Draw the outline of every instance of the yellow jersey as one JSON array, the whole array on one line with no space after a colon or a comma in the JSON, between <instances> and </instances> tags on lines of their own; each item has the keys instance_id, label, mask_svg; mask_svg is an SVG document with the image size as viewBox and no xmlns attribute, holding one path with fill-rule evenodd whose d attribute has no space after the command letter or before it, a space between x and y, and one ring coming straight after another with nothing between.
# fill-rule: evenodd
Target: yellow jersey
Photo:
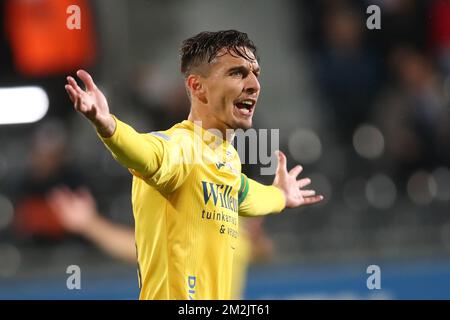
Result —
<instances>
[{"instance_id":1,"label":"yellow jersey","mask_svg":"<svg viewBox=\"0 0 450 320\"><path fill-rule=\"evenodd\" d=\"M131 127L114 117L117 125L114 134L108 138L100 137L115 159L133 173L132 194L132 203L134 216L140 290L140 299L230 299L232 295L232 269L235 252L238 248L238 215L247 216L256 216L279 212L284 208L285 200L283 193L276 187L262 185L242 174L239 156L233 145L195 123L187 120L177 124L168 130L149 133L138 133Z\"/></svg>"}]
</instances>

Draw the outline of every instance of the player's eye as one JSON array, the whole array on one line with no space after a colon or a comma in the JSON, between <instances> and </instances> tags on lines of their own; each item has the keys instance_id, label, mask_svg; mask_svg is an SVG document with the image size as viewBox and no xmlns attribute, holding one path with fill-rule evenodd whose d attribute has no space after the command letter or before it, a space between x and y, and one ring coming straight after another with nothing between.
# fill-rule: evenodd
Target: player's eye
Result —
<instances>
[{"instance_id":1,"label":"player's eye","mask_svg":"<svg viewBox=\"0 0 450 320\"><path fill-rule=\"evenodd\" d=\"M248 73L245 69L237 68L239 69L232 70L230 73L231 76L234 77L245 78L248 74Z\"/></svg>"}]
</instances>

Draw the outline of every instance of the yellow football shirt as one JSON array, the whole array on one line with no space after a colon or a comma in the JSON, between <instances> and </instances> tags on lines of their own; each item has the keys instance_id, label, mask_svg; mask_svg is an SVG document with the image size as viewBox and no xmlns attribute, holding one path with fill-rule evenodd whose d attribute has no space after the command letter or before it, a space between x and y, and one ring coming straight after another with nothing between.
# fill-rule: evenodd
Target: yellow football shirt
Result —
<instances>
[{"instance_id":1,"label":"yellow football shirt","mask_svg":"<svg viewBox=\"0 0 450 320\"><path fill-rule=\"evenodd\" d=\"M109 138L101 138L116 160L129 169L133 175L132 196L140 289L140 299L229 299L232 295L232 270L234 254L238 247L238 214L246 216L258 216L280 211L284 208L285 200L281 191L275 187L262 185L241 174L241 163L237 152L231 144L190 121L186 120L165 131L142 134L115 118L117 126L113 136Z\"/></svg>"}]
</instances>

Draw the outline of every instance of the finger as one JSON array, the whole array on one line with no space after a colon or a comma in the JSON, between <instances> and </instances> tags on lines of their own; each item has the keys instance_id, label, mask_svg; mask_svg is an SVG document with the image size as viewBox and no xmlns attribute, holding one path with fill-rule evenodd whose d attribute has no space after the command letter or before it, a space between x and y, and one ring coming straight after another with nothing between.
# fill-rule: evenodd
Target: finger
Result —
<instances>
[{"instance_id":1,"label":"finger","mask_svg":"<svg viewBox=\"0 0 450 320\"><path fill-rule=\"evenodd\" d=\"M304 179L297 180L298 187L301 188L302 188L310 184L311 182L312 181L308 178L304 178Z\"/></svg>"},{"instance_id":2,"label":"finger","mask_svg":"<svg viewBox=\"0 0 450 320\"><path fill-rule=\"evenodd\" d=\"M60 194L61 198L63 198L67 201L69 201L73 199L73 193L71 189L67 186L65 185L61 185L63 186L58 187L58 189L57 189Z\"/></svg>"},{"instance_id":3,"label":"finger","mask_svg":"<svg viewBox=\"0 0 450 320\"><path fill-rule=\"evenodd\" d=\"M317 203L323 200L325 198L321 195L316 195L318 196L315 196L304 198L304 204L308 205Z\"/></svg>"},{"instance_id":4,"label":"finger","mask_svg":"<svg viewBox=\"0 0 450 320\"><path fill-rule=\"evenodd\" d=\"M276 152L278 156L278 162L277 173L279 173L284 174L286 171L287 173L286 157L283 152L279 151L276 151Z\"/></svg>"},{"instance_id":5,"label":"finger","mask_svg":"<svg viewBox=\"0 0 450 320\"><path fill-rule=\"evenodd\" d=\"M76 95L77 95L75 91L72 87L73 86L67 85L65 85L65 89L68 94L69 97L73 104L74 102L75 104L76 99Z\"/></svg>"},{"instance_id":6,"label":"finger","mask_svg":"<svg viewBox=\"0 0 450 320\"><path fill-rule=\"evenodd\" d=\"M298 165L296 166L292 169L289 171L289 175L293 176L295 178L302 172L303 168L302 166Z\"/></svg>"},{"instance_id":7,"label":"finger","mask_svg":"<svg viewBox=\"0 0 450 320\"><path fill-rule=\"evenodd\" d=\"M82 107L81 97L77 96L75 102L74 107L75 105L75 110L82 112L86 112L85 111Z\"/></svg>"},{"instance_id":8,"label":"finger","mask_svg":"<svg viewBox=\"0 0 450 320\"><path fill-rule=\"evenodd\" d=\"M91 91L97 88L90 74L87 72L83 70L79 70L78 72L77 70L77 75L83 82L87 90Z\"/></svg>"},{"instance_id":9,"label":"finger","mask_svg":"<svg viewBox=\"0 0 450 320\"><path fill-rule=\"evenodd\" d=\"M70 84L68 84L72 89L74 93L75 91L75 99L76 101L77 97L81 99L82 99L86 96L86 92L81 89L76 82L72 77L67 77L68 83Z\"/></svg>"},{"instance_id":10,"label":"finger","mask_svg":"<svg viewBox=\"0 0 450 320\"><path fill-rule=\"evenodd\" d=\"M80 93L84 92L78 85L76 81L73 77L69 76L67 78L68 83L75 91L76 92L80 94Z\"/></svg>"},{"instance_id":11,"label":"finger","mask_svg":"<svg viewBox=\"0 0 450 320\"><path fill-rule=\"evenodd\" d=\"M301 195L304 197L308 197L313 196L317 193L316 192L315 190L301 190Z\"/></svg>"},{"instance_id":12,"label":"finger","mask_svg":"<svg viewBox=\"0 0 450 320\"><path fill-rule=\"evenodd\" d=\"M83 187L82 187L77 190L77 192L78 196L84 200L90 202L90 203L94 203L95 201L92 195L88 189L89 188Z\"/></svg>"},{"instance_id":13,"label":"finger","mask_svg":"<svg viewBox=\"0 0 450 320\"><path fill-rule=\"evenodd\" d=\"M65 208L63 207L67 205L67 198L62 190L58 188L57 188L50 191L46 198L47 202L52 209L56 212L59 212L61 208Z\"/></svg>"},{"instance_id":14,"label":"finger","mask_svg":"<svg viewBox=\"0 0 450 320\"><path fill-rule=\"evenodd\" d=\"M52 190L48 193L52 196L59 197L64 196L66 192L65 188L67 188L63 185L59 185L55 187L51 189Z\"/></svg>"},{"instance_id":15,"label":"finger","mask_svg":"<svg viewBox=\"0 0 450 320\"><path fill-rule=\"evenodd\" d=\"M77 95L76 101L75 104L75 109L83 114L87 115L90 111L91 111L89 106L84 103L82 97L79 96L81 95Z\"/></svg>"}]
</instances>

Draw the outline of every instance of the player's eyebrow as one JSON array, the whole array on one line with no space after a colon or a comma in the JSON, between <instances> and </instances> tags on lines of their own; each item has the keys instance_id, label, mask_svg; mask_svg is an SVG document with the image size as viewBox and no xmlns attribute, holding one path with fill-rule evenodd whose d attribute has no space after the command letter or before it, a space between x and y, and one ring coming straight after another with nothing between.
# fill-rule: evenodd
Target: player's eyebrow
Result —
<instances>
[{"instance_id":1,"label":"player's eyebrow","mask_svg":"<svg viewBox=\"0 0 450 320\"><path fill-rule=\"evenodd\" d=\"M253 72L256 76L257 77L260 75L261 71L260 67L259 66L255 68L254 67Z\"/></svg>"}]
</instances>

